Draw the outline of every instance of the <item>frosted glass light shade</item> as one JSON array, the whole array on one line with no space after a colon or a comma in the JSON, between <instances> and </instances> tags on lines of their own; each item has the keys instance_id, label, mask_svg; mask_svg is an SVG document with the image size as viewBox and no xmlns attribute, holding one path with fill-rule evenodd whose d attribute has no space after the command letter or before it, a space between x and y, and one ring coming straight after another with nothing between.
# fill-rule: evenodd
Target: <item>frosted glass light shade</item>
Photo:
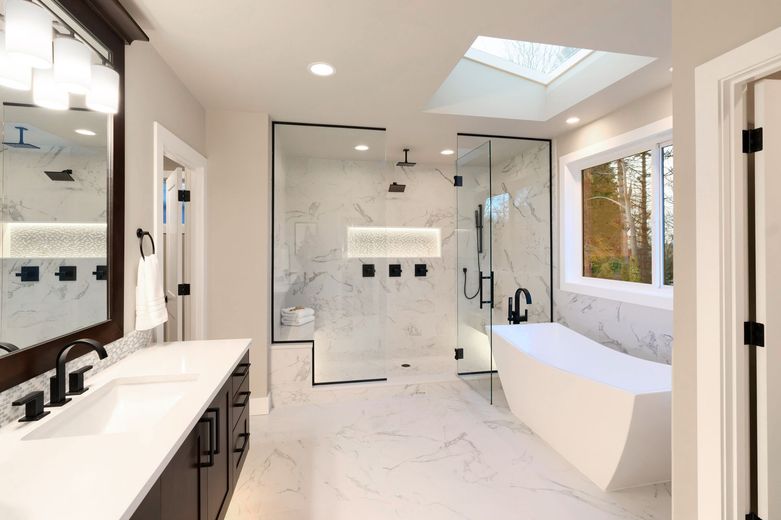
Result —
<instances>
[{"instance_id":1,"label":"frosted glass light shade","mask_svg":"<svg viewBox=\"0 0 781 520\"><path fill-rule=\"evenodd\" d=\"M10 56L33 68L47 69L52 67L52 40L53 34L52 17L47 10L27 0L6 0L5 25L6 32L5 37L6 49Z\"/></svg>"},{"instance_id":2,"label":"frosted glass light shade","mask_svg":"<svg viewBox=\"0 0 781 520\"><path fill-rule=\"evenodd\" d=\"M32 83L32 72L30 67L11 58L6 51L5 46L5 32L0 31L0 85L13 89L26 91L30 90Z\"/></svg>"},{"instance_id":3,"label":"frosted glass light shade","mask_svg":"<svg viewBox=\"0 0 781 520\"><path fill-rule=\"evenodd\" d=\"M75 94L87 94L90 88L91 80L91 51L85 44L75 38L66 36L56 38L53 45L54 55L53 73L55 81L68 91Z\"/></svg>"},{"instance_id":4,"label":"frosted glass light shade","mask_svg":"<svg viewBox=\"0 0 781 520\"><path fill-rule=\"evenodd\" d=\"M119 74L109 67L102 65L92 65L91 70L92 77L90 89L86 96L85 101L87 108L100 112L114 114L118 112L119 100Z\"/></svg>"},{"instance_id":5,"label":"frosted glass light shade","mask_svg":"<svg viewBox=\"0 0 781 520\"><path fill-rule=\"evenodd\" d=\"M68 91L54 80L53 70L44 69L35 69L33 72L33 100L34 104L45 108L56 110L65 110L69 108L69 95Z\"/></svg>"}]
</instances>

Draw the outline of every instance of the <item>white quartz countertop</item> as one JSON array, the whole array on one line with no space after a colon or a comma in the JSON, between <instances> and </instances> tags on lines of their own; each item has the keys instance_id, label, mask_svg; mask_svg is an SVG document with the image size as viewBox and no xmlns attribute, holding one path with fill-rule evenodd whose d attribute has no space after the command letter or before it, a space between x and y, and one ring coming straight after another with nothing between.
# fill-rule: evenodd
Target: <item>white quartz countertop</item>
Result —
<instances>
[{"instance_id":1,"label":"white quartz countertop","mask_svg":"<svg viewBox=\"0 0 781 520\"><path fill-rule=\"evenodd\" d=\"M85 383L91 388L85 394L73 397L73 401L60 408L46 408L53 412L38 422L10 424L0 430L0 520L108 520L129 518L138 506L249 348L251 339L237 339L168 343L142 349L88 379ZM182 374L198 376L187 392L164 418L132 432L28 440L23 438L103 386L118 378L154 376L173 376Z\"/></svg>"}]
</instances>

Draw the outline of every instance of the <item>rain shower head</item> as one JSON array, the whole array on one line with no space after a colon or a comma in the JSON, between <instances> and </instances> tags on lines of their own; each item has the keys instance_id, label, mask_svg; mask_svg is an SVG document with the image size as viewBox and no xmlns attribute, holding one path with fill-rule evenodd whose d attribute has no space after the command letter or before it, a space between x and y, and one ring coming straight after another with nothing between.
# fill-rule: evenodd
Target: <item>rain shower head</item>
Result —
<instances>
[{"instance_id":1,"label":"rain shower head","mask_svg":"<svg viewBox=\"0 0 781 520\"><path fill-rule=\"evenodd\" d=\"M28 130L28 128L21 126L14 126L19 132L19 137L18 142L10 142L4 141L3 144L12 147L16 148L29 149L38 149L41 147L31 144L24 142L24 132Z\"/></svg>"},{"instance_id":2,"label":"rain shower head","mask_svg":"<svg viewBox=\"0 0 781 520\"><path fill-rule=\"evenodd\" d=\"M410 150L409 148L405 148L404 150L403 148L404 154L404 161L400 161L396 163L396 166L401 167L413 167L417 164L414 162L409 162L408 159L408 153Z\"/></svg>"},{"instance_id":3,"label":"rain shower head","mask_svg":"<svg viewBox=\"0 0 781 520\"><path fill-rule=\"evenodd\" d=\"M398 184L397 182L394 182L390 184L389 189L388 191L392 193L401 193L405 191L406 185L402 184Z\"/></svg>"},{"instance_id":4,"label":"rain shower head","mask_svg":"<svg viewBox=\"0 0 781 520\"><path fill-rule=\"evenodd\" d=\"M67 169L60 171L43 171L52 181L65 181L74 182L73 173L72 169Z\"/></svg>"}]
</instances>

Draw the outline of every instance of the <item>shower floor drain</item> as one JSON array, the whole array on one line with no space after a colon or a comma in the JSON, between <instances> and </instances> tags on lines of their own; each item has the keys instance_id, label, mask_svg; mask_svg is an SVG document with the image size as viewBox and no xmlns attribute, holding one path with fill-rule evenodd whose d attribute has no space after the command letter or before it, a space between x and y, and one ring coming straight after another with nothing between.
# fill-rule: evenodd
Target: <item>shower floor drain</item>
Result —
<instances>
[{"instance_id":1,"label":"shower floor drain","mask_svg":"<svg viewBox=\"0 0 781 520\"><path fill-rule=\"evenodd\" d=\"M405 368L409 368L411 365L407 363L403 363L405 364L401 364L401 367Z\"/></svg>"}]
</instances>

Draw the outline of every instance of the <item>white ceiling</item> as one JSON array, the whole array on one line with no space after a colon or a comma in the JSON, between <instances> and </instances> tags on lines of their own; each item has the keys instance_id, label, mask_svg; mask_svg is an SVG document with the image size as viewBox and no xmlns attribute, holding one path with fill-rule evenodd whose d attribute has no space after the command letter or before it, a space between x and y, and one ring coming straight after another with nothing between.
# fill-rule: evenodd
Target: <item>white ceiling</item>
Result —
<instances>
[{"instance_id":1,"label":"white ceiling","mask_svg":"<svg viewBox=\"0 0 781 520\"><path fill-rule=\"evenodd\" d=\"M151 42L206 108L244 110L268 112L274 120L387 127L388 160L400 160L403 146L412 148L410 160L421 162L450 161L437 153L444 148L455 148L457 132L552 138L570 129L563 120L576 113L584 124L671 82L671 0L424 0L363 1L359 0L122 0L150 36ZM545 122L427 113L423 110L478 35L554 44L660 58L653 63ZM314 77L306 71L308 63L324 60L336 66L336 74L329 78Z\"/></svg>"}]
</instances>

